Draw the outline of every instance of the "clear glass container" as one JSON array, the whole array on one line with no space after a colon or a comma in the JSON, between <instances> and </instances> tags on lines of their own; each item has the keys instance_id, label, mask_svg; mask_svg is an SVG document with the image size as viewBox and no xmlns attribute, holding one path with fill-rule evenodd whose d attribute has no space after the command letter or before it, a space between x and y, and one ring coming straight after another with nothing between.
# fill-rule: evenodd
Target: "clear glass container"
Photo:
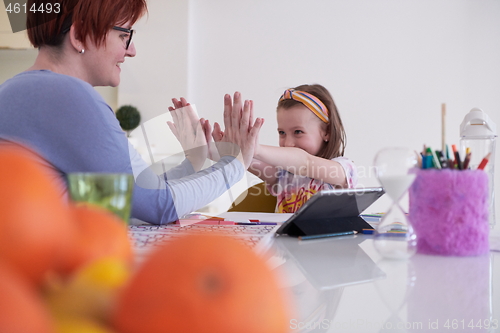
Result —
<instances>
[{"instance_id":1,"label":"clear glass container","mask_svg":"<svg viewBox=\"0 0 500 333\"><path fill-rule=\"evenodd\" d=\"M477 169L485 157L488 161L483 170L488 174L489 182L489 220L490 228L493 229L495 225L495 205L494 182L494 174L495 148L497 135L496 124L480 109L474 108L465 116L460 128L460 155L462 159L469 159L468 163L468 167L473 170ZM471 152L467 158L467 151Z\"/></svg>"},{"instance_id":2,"label":"clear glass container","mask_svg":"<svg viewBox=\"0 0 500 333\"><path fill-rule=\"evenodd\" d=\"M377 153L374 162L379 182L384 187L385 191L392 201L392 203L388 210L383 216L375 231L374 238L374 245L377 250L384 258L397 259L407 259L416 253L417 237L413 229L406 213L400 205L400 201L408 190L416 176L414 169L418 163L418 156L416 152L408 148L400 147L389 147L381 150Z\"/></svg>"}]
</instances>

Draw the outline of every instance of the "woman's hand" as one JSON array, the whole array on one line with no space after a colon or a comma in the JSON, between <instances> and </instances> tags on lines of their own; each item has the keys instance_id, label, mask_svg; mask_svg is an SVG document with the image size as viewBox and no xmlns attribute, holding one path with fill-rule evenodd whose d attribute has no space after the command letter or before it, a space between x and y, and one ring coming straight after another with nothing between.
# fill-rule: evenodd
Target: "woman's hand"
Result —
<instances>
[{"instance_id":1,"label":"woman's hand","mask_svg":"<svg viewBox=\"0 0 500 333\"><path fill-rule=\"evenodd\" d=\"M195 171L199 171L205 162L208 152L207 142L204 130L204 127L206 122L204 119L200 119L194 106L190 105L183 97L180 101L174 98L172 101L175 107L169 107L173 121L173 122L168 121L167 124L183 148L186 158L190 161Z\"/></svg>"},{"instance_id":2,"label":"woman's hand","mask_svg":"<svg viewBox=\"0 0 500 333\"><path fill-rule=\"evenodd\" d=\"M220 156L229 155L238 157L242 162L246 170L250 165L253 158L255 146L258 139L259 132L264 122L262 118L258 118L253 122L253 101L247 99L242 104L241 94L237 91L234 95L234 103L231 99L231 95L226 94L224 98L224 121L225 129L223 132L218 123L214 123L214 131L212 135L217 145Z\"/></svg>"}]
</instances>

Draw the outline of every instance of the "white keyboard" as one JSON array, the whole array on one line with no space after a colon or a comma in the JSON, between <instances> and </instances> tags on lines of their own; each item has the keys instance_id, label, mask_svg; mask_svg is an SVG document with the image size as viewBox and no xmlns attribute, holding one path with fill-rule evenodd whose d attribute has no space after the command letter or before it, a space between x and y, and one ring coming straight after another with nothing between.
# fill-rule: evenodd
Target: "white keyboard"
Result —
<instances>
[{"instance_id":1,"label":"white keyboard","mask_svg":"<svg viewBox=\"0 0 500 333\"><path fill-rule=\"evenodd\" d=\"M271 241L275 231L280 226L270 225L201 225L194 224L186 226L182 226L174 224L162 225L153 225L145 223L135 223L129 226L129 233L137 256L142 257L150 251L176 237L188 234L211 233L217 233L233 237L247 246L258 252L265 250Z\"/></svg>"}]
</instances>

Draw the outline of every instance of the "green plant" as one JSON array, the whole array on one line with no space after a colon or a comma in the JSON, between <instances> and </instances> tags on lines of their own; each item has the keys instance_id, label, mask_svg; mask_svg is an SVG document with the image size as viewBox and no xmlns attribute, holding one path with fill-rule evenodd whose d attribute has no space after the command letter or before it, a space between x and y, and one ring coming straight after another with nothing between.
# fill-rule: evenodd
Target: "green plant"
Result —
<instances>
[{"instance_id":1,"label":"green plant","mask_svg":"<svg viewBox=\"0 0 500 333\"><path fill-rule=\"evenodd\" d=\"M119 121L120 126L123 130L127 132L127 136L129 136L131 131L137 127L140 123L141 117L140 113L137 108L131 105L122 105L116 112L116 116Z\"/></svg>"}]
</instances>

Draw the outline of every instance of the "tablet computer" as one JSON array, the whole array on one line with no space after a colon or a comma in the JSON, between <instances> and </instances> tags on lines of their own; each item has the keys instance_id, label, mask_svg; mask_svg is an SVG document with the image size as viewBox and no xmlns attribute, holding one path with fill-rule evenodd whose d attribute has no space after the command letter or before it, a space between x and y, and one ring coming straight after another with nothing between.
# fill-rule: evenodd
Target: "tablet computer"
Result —
<instances>
[{"instance_id":1,"label":"tablet computer","mask_svg":"<svg viewBox=\"0 0 500 333\"><path fill-rule=\"evenodd\" d=\"M383 187L373 187L371 188L337 189L321 191L316 193L276 231L277 235L285 234L298 237L299 236L314 235L350 231L362 232L362 229L373 229L364 219L359 216L362 212L378 199L385 193Z\"/></svg>"},{"instance_id":2,"label":"tablet computer","mask_svg":"<svg viewBox=\"0 0 500 333\"><path fill-rule=\"evenodd\" d=\"M291 266L289 271L297 274L301 274L319 291L330 290L355 284L368 282L385 277L385 273L381 270L359 244L367 238L350 236L352 237L340 237L333 242L328 241L300 242L289 237L280 237L276 238L274 243L278 251L278 255L285 259L286 267Z\"/></svg>"}]
</instances>

